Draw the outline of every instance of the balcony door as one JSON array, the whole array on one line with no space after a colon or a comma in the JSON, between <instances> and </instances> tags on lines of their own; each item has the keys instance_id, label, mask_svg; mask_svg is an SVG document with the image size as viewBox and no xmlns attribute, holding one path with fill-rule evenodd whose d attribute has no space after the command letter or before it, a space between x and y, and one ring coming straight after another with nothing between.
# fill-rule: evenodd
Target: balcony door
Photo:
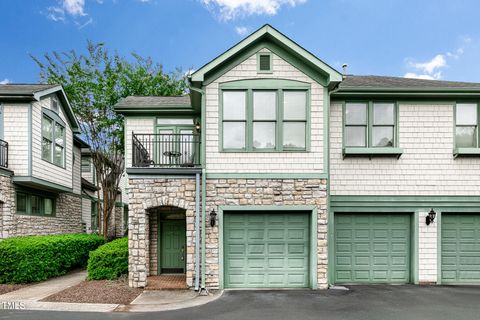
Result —
<instances>
[{"instance_id":1,"label":"balcony door","mask_svg":"<svg viewBox=\"0 0 480 320\"><path fill-rule=\"evenodd\" d=\"M156 142L155 163L160 166L183 167L193 166L196 162L198 155L197 156L196 144L194 140L196 137L194 136L195 130L194 126L173 126L175 127L158 126L157 129Z\"/></svg>"}]
</instances>

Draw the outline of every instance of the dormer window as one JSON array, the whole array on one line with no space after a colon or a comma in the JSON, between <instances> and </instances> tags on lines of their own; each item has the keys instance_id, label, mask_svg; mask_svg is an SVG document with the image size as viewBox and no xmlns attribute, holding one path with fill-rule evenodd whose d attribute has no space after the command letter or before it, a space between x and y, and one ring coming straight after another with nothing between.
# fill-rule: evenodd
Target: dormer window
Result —
<instances>
[{"instance_id":1,"label":"dormer window","mask_svg":"<svg viewBox=\"0 0 480 320\"><path fill-rule=\"evenodd\" d=\"M272 63L272 57L271 53L265 52L267 53L259 53L257 56L257 69L258 73L269 73L273 72Z\"/></svg>"},{"instance_id":2,"label":"dormer window","mask_svg":"<svg viewBox=\"0 0 480 320\"><path fill-rule=\"evenodd\" d=\"M56 97L52 97L51 102L51 107L52 111L56 112L57 114L59 109L58 105L58 101Z\"/></svg>"}]
</instances>

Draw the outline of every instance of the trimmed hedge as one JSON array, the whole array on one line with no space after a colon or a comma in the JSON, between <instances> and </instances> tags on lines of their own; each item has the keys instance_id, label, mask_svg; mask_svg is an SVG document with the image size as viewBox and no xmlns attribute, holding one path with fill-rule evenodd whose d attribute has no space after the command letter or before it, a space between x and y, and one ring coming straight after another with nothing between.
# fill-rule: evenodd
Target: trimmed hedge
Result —
<instances>
[{"instance_id":1,"label":"trimmed hedge","mask_svg":"<svg viewBox=\"0 0 480 320\"><path fill-rule=\"evenodd\" d=\"M0 241L0 283L25 283L42 281L52 277L63 275L70 270L79 267L84 267L88 260L89 252L95 249L104 243L104 239L98 235L78 234L62 234L64 235L32 236L11 238Z\"/></svg>"},{"instance_id":2,"label":"trimmed hedge","mask_svg":"<svg viewBox=\"0 0 480 320\"><path fill-rule=\"evenodd\" d=\"M96 250L91 252L88 262L88 280L112 280L116 279L122 275L128 273L128 238L125 237L120 239L114 240L101 246Z\"/></svg>"}]
</instances>

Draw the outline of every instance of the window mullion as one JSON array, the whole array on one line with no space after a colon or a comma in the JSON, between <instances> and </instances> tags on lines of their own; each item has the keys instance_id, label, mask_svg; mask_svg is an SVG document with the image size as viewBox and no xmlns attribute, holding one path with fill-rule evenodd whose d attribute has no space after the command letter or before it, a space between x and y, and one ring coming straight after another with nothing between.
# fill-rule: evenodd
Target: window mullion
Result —
<instances>
[{"instance_id":1,"label":"window mullion","mask_svg":"<svg viewBox=\"0 0 480 320\"><path fill-rule=\"evenodd\" d=\"M247 91L246 108L246 120L245 118L246 124L246 139L245 144L246 142L246 151L252 151L253 149L253 94L252 89L248 89Z\"/></svg>"},{"instance_id":2,"label":"window mullion","mask_svg":"<svg viewBox=\"0 0 480 320\"><path fill-rule=\"evenodd\" d=\"M366 128L367 132L366 137L366 146L368 147L372 147L371 143L372 139L373 123L373 102L371 101L368 102L367 113L367 124Z\"/></svg>"},{"instance_id":3,"label":"window mullion","mask_svg":"<svg viewBox=\"0 0 480 320\"><path fill-rule=\"evenodd\" d=\"M277 139L276 145L277 143L276 149L279 151L283 151L283 132L284 128L283 123L283 91L284 90L281 89L277 90L277 97L276 116L277 121L276 130L276 141Z\"/></svg>"}]
</instances>

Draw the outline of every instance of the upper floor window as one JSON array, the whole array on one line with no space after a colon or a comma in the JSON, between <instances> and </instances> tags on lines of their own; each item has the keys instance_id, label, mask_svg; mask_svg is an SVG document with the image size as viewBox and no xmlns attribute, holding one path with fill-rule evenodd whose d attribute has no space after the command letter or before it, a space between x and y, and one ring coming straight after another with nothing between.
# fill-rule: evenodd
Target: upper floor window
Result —
<instances>
[{"instance_id":1,"label":"upper floor window","mask_svg":"<svg viewBox=\"0 0 480 320\"><path fill-rule=\"evenodd\" d=\"M396 113L397 104L390 102L346 102L345 107L344 136L344 147L393 147L397 145L396 128L397 124Z\"/></svg>"},{"instance_id":2,"label":"upper floor window","mask_svg":"<svg viewBox=\"0 0 480 320\"><path fill-rule=\"evenodd\" d=\"M43 114L42 123L42 159L43 159L56 165L63 167L65 166L65 127L61 124L45 114Z\"/></svg>"},{"instance_id":3,"label":"upper floor window","mask_svg":"<svg viewBox=\"0 0 480 320\"><path fill-rule=\"evenodd\" d=\"M58 105L58 101L56 97L52 97L51 102L51 109L56 112L58 113L59 109Z\"/></svg>"},{"instance_id":4,"label":"upper floor window","mask_svg":"<svg viewBox=\"0 0 480 320\"><path fill-rule=\"evenodd\" d=\"M478 103L456 103L455 117L456 121L455 126L455 144L456 148L479 148L478 129L479 124L478 113Z\"/></svg>"},{"instance_id":5,"label":"upper floor window","mask_svg":"<svg viewBox=\"0 0 480 320\"><path fill-rule=\"evenodd\" d=\"M307 102L308 90L258 89L249 89L247 90L222 90L223 111L222 116L223 150L232 151L306 151L307 129Z\"/></svg>"},{"instance_id":6,"label":"upper floor window","mask_svg":"<svg viewBox=\"0 0 480 320\"><path fill-rule=\"evenodd\" d=\"M91 158L88 156L82 156L81 159L81 172L91 172Z\"/></svg>"}]
</instances>

